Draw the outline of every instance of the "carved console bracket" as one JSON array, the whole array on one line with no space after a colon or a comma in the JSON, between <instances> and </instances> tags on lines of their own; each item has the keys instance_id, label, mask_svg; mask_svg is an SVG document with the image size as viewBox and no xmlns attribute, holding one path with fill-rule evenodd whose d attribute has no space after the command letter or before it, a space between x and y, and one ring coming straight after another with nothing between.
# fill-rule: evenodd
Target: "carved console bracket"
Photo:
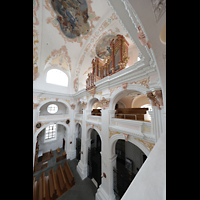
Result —
<instances>
[{"instance_id":1,"label":"carved console bracket","mask_svg":"<svg viewBox=\"0 0 200 200\"><path fill-rule=\"evenodd\" d=\"M81 103L83 109L85 109L87 107L87 103L83 102L84 103Z\"/></svg>"},{"instance_id":2,"label":"carved console bracket","mask_svg":"<svg viewBox=\"0 0 200 200\"><path fill-rule=\"evenodd\" d=\"M163 105L162 90L157 90L153 92L147 93L147 97L151 100L152 106L156 106L160 109L161 109L160 106L164 106Z\"/></svg>"},{"instance_id":3,"label":"carved console bracket","mask_svg":"<svg viewBox=\"0 0 200 200\"><path fill-rule=\"evenodd\" d=\"M106 107L110 107L109 106L110 99L105 99L103 96L102 100L99 101L99 103L100 103L102 108L105 109Z\"/></svg>"}]
</instances>

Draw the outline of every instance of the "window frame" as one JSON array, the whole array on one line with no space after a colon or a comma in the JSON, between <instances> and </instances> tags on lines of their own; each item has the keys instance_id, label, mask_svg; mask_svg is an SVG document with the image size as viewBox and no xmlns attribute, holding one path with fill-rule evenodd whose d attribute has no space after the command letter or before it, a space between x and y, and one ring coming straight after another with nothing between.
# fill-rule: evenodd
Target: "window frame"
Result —
<instances>
[{"instance_id":1,"label":"window frame","mask_svg":"<svg viewBox=\"0 0 200 200\"><path fill-rule=\"evenodd\" d=\"M49 68L46 72L46 76L45 80L47 84L50 84L61 87L65 87L65 88L69 87L69 75L64 71L60 69L54 68ZM48 80L48 75L49 71L51 71L52 70L57 70L61 72L62 73L64 74L62 75L66 75L67 79L67 83L68 84L64 85L54 82L52 82Z\"/></svg>"},{"instance_id":2,"label":"window frame","mask_svg":"<svg viewBox=\"0 0 200 200\"><path fill-rule=\"evenodd\" d=\"M57 139L57 124L53 123L55 124L51 124L45 128L44 137L44 143L53 141ZM48 135L49 136L50 133L52 136L54 135L54 137L50 137L51 138L47 137L49 138L46 137L47 133ZM52 128L52 129L49 130L49 128ZM47 131L49 131L48 134L47 132ZM54 128L52 127L56 127Z\"/></svg>"},{"instance_id":3,"label":"window frame","mask_svg":"<svg viewBox=\"0 0 200 200\"><path fill-rule=\"evenodd\" d=\"M52 103L48 105L47 108L47 112L50 114L56 114L57 113L59 108L58 109L58 105ZM57 106L57 111L52 113L51 112L50 113L48 109L51 105L55 105L56 106L55 109Z\"/></svg>"}]
</instances>

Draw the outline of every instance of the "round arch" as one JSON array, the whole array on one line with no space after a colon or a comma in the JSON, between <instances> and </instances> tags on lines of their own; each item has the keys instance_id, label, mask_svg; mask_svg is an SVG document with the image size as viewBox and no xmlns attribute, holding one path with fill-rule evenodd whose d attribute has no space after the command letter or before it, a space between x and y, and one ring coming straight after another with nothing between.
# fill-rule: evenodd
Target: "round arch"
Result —
<instances>
[{"instance_id":1,"label":"round arch","mask_svg":"<svg viewBox=\"0 0 200 200\"><path fill-rule=\"evenodd\" d=\"M92 110L92 105L98 101L100 100L100 96L98 95L93 96L95 97L90 97L88 101L87 108L88 110Z\"/></svg>"},{"instance_id":2,"label":"round arch","mask_svg":"<svg viewBox=\"0 0 200 200\"><path fill-rule=\"evenodd\" d=\"M50 125L54 124L54 121L50 122L46 124L45 124L37 130L34 134L34 139L36 139L39 133L44 129ZM56 124L58 124L62 125L66 128L67 132L66 133L68 137L69 129L68 125L63 122L58 122L60 121L56 122ZM37 121L36 124L38 123Z\"/></svg>"},{"instance_id":3,"label":"round arch","mask_svg":"<svg viewBox=\"0 0 200 200\"><path fill-rule=\"evenodd\" d=\"M132 83L134 84L129 85L131 84L128 85L126 90L123 89L123 87L118 88L118 89L113 92L110 99L111 99L109 107L109 109L114 110L115 108L115 104L123 97L134 91L141 92L143 94L147 94L145 93L150 92L150 90L144 86L137 84L136 84Z\"/></svg>"},{"instance_id":4,"label":"round arch","mask_svg":"<svg viewBox=\"0 0 200 200\"><path fill-rule=\"evenodd\" d=\"M80 125L81 129L81 133L82 131L82 124L79 122L75 122L75 135L76 133L75 138L78 137L78 125ZM82 133L81 134L82 136Z\"/></svg>"},{"instance_id":5,"label":"round arch","mask_svg":"<svg viewBox=\"0 0 200 200\"><path fill-rule=\"evenodd\" d=\"M121 133L119 134L117 134L111 137L110 142L110 148L111 146L110 153L110 154L112 158L115 154L115 146L118 140L120 139L125 140L125 136ZM137 140L135 139L131 136L130 135L128 141L135 145L136 146L147 156L149 155L150 151L141 143Z\"/></svg>"},{"instance_id":6,"label":"round arch","mask_svg":"<svg viewBox=\"0 0 200 200\"><path fill-rule=\"evenodd\" d=\"M102 141L101 131L99 129L92 125L90 125L86 128L87 138L88 139L92 138L91 137L91 136L92 129L94 129L98 134L100 137L102 143L103 139Z\"/></svg>"}]
</instances>

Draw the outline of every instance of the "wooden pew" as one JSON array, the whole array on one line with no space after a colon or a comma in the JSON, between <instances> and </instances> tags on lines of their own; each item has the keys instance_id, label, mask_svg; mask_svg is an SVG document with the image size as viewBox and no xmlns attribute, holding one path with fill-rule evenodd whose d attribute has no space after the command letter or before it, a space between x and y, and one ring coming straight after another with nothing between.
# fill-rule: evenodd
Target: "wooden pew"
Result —
<instances>
[{"instance_id":1,"label":"wooden pew","mask_svg":"<svg viewBox=\"0 0 200 200\"><path fill-rule=\"evenodd\" d=\"M49 187L49 176L45 176L45 189L46 195L45 200L50 200L50 197L49 194L50 196L49 192L50 194Z\"/></svg>"},{"instance_id":2,"label":"wooden pew","mask_svg":"<svg viewBox=\"0 0 200 200\"><path fill-rule=\"evenodd\" d=\"M56 162L58 162L64 159L66 159L66 154L61 156L56 157Z\"/></svg>"},{"instance_id":3,"label":"wooden pew","mask_svg":"<svg viewBox=\"0 0 200 200\"><path fill-rule=\"evenodd\" d=\"M39 180L39 193L38 200L43 200L42 193L42 188L43 190L42 185L42 175Z\"/></svg>"},{"instance_id":4,"label":"wooden pew","mask_svg":"<svg viewBox=\"0 0 200 200\"><path fill-rule=\"evenodd\" d=\"M55 178L55 173L54 175L53 167L52 167L49 173L49 189L50 193L49 191L50 195L50 199L51 197L52 199L56 197L57 195L57 186Z\"/></svg>"},{"instance_id":5,"label":"wooden pew","mask_svg":"<svg viewBox=\"0 0 200 200\"><path fill-rule=\"evenodd\" d=\"M35 181L35 176L33 176L33 200L36 200L36 189L37 181Z\"/></svg>"},{"instance_id":6,"label":"wooden pew","mask_svg":"<svg viewBox=\"0 0 200 200\"><path fill-rule=\"evenodd\" d=\"M59 164L57 168L57 172L56 170L59 182L59 185L62 192L66 190L67 190L66 185L66 181L64 175L62 171L61 165Z\"/></svg>"},{"instance_id":7,"label":"wooden pew","mask_svg":"<svg viewBox=\"0 0 200 200\"><path fill-rule=\"evenodd\" d=\"M52 149L50 149L50 156L53 157L54 155Z\"/></svg>"},{"instance_id":8,"label":"wooden pew","mask_svg":"<svg viewBox=\"0 0 200 200\"><path fill-rule=\"evenodd\" d=\"M44 170L42 176L41 174L42 178L42 193L43 191L42 196L44 200L46 196L45 183L45 174Z\"/></svg>"},{"instance_id":9,"label":"wooden pew","mask_svg":"<svg viewBox=\"0 0 200 200\"><path fill-rule=\"evenodd\" d=\"M73 186L75 184L75 180L70 168L67 162L67 160L64 164L64 170L68 180L71 186Z\"/></svg>"},{"instance_id":10,"label":"wooden pew","mask_svg":"<svg viewBox=\"0 0 200 200\"><path fill-rule=\"evenodd\" d=\"M46 162L42 164L35 167L34 168L34 173L47 167L48 163Z\"/></svg>"},{"instance_id":11,"label":"wooden pew","mask_svg":"<svg viewBox=\"0 0 200 200\"><path fill-rule=\"evenodd\" d=\"M91 115L100 116L101 116L101 111L100 110L102 109L94 109L91 111Z\"/></svg>"},{"instance_id":12,"label":"wooden pew","mask_svg":"<svg viewBox=\"0 0 200 200\"><path fill-rule=\"evenodd\" d=\"M147 112L148 108L117 108L115 113L115 117L118 118L127 119L131 119L144 121L144 114L146 114L146 110Z\"/></svg>"}]
</instances>

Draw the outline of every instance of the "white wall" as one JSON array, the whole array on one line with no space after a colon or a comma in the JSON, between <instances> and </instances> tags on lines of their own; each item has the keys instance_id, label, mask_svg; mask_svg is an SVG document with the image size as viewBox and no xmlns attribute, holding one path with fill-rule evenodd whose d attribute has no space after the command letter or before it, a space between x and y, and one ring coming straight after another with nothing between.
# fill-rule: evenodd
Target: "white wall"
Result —
<instances>
[{"instance_id":1,"label":"white wall","mask_svg":"<svg viewBox=\"0 0 200 200\"><path fill-rule=\"evenodd\" d=\"M45 130L44 128L41 132L40 132L38 137L39 151L42 151L44 153L50 151L50 149L54 150L58 148L58 147L62 147L63 142L63 138L65 138L66 134L66 128L64 126L57 124L57 136L56 140L55 140L48 142L44 142ZM67 145L66 142L65 145Z\"/></svg>"}]
</instances>

